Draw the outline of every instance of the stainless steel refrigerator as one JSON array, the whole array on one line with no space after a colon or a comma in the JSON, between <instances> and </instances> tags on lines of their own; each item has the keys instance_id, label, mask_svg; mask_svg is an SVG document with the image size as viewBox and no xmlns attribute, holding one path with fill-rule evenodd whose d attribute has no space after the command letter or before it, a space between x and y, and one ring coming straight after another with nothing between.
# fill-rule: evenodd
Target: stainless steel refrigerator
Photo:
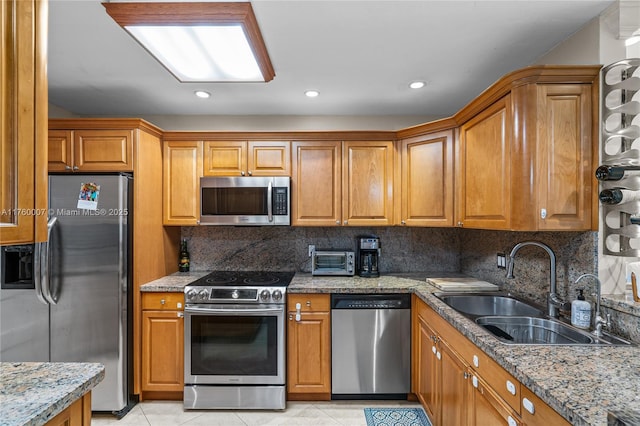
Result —
<instances>
[{"instance_id":1,"label":"stainless steel refrigerator","mask_svg":"<svg viewBox=\"0 0 640 426\"><path fill-rule=\"evenodd\" d=\"M31 289L5 288L0 289L0 361L100 362L106 366L105 378L92 392L92 410L124 415L131 406L131 317L130 271L132 206L130 200L132 177L127 175L49 175L49 243L36 244L34 252L34 284Z\"/></svg>"}]
</instances>

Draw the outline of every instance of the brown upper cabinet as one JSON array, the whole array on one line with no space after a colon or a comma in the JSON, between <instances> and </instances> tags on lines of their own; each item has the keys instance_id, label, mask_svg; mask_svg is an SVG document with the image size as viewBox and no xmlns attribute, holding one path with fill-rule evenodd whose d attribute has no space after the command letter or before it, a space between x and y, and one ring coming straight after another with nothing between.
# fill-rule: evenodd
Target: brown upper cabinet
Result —
<instances>
[{"instance_id":1,"label":"brown upper cabinet","mask_svg":"<svg viewBox=\"0 0 640 426\"><path fill-rule=\"evenodd\" d=\"M455 116L456 122L460 123L458 151L456 157L456 225L473 228L532 231L543 230L597 230L597 197L594 173L598 147L597 118L599 66L572 67L566 66L548 66L521 70L504 77Z\"/></svg>"},{"instance_id":2,"label":"brown upper cabinet","mask_svg":"<svg viewBox=\"0 0 640 426\"><path fill-rule=\"evenodd\" d=\"M100 129L66 130L50 130L48 141L48 157L49 171L56 172L128 172L133 171L133 129Z\"/></svg>"},{"instance_id":3,"label":"brown upper cabinet","mask_svg":"<svg viewBox=\"0 0 640 426\"><path fill-rule=\"evenodd\" d=\"M198 224L200 213L199 183L202 169L202 141L165 141L163 149L163 225L193 226Z\"/></svg>"},{"instance_id":4,"label":"brown upper cabinet","mask_svg":"<svg viewBox=\"0 0 640 426\"><path fill-rule=\"evenodd\" d=\"M292 170L292 225L305 226L376 226L393 224L394 145L392 141L315 141L311 142L293 142L294 159Z\"/></svg>"},{"instance_id":5,"label":"brown upper cabinet","mask_svg":"<svg viewBox=\"0 0 640 426\"><path fill-rule=\"evenodd\" d=\"M48 194L46 162L47 112L46 45L48 15L46 2L34 0L12 0L0 2L0 72L2 76L2 86L0 90L0 245L32 243L46 241L47 203Z\"/></svg>"},{"instance_id":6,"label":"brown upper cabinet","mask_svg":"<svg viewBox=\"0 0 640 426\"><path fill-rule=\"evenodd\" d=\"M286 141L204 141L203 176L290 176L291 170L291 159L290 142Z\"/></svg>"},{"instance_id":7,"label":"brown upper cabinet","mask_svg":"<svg viewBox=\"0 0 640 426\"><path fill-rule=\"evenodd\" d=\"M396 222L402 225L413 226L441 226L448 227L453 226L454 208L453 130L445 130L398 141L398 151L400 158L401 183L400 188L400 220Z\"/></svg>"},{"instance_id":8,"label":"brown upper cabinet","mask_svg":"<svg viewBox=\"0 0 640 426\"><path fill-rule=\"evenodd\" d=\"M510 225L511 159L510 155L512 126L510 96L507 95L460 127L459 153L457 163L458 201L458 226L487 229L508 229Z\"/></svg>"}]
</instances>

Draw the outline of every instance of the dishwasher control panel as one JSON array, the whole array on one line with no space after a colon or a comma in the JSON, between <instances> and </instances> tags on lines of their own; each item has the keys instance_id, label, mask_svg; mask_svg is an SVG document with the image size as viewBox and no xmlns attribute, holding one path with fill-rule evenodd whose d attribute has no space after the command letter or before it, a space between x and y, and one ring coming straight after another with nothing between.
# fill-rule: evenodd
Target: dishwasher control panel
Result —
<instances>
[{"instance_id":1,"label":"dishwasher control panel","mask_svg":"<svg viewBox=\"0 0 640 426\"><path fill-rule=\"evenodd\" d=\"M406 294L380 295L378 294L366 295L342 294L334 294L332 297L332 309L410 309L410 295Z\"/></svg>"}]
</instances>

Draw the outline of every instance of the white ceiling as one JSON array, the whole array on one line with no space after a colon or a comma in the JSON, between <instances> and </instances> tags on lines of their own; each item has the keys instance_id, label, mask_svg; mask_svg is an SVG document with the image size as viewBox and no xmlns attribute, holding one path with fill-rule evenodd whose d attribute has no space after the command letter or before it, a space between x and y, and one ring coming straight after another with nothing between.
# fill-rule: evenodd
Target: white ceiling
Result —
<instances>
[{"instance_id":1,"label":"white ceiling","mask_svg":"<svg viewBox=\"0 0 640 426\"><path fill-rule=\"evenodd\" d=\"M100 2L95 0L49 0L49 102L74 114L86 116L203 115L417 115L445 117L453 114L504 74L529 65L605 10L615 0L488 1L372 1L254 0L252 4L276 73L274 80L268 83L180 83L109 17ZM428 86L420 90L410 90L407 85L414 79L427 80ZM209 91L214 95L206 101L192 95L197 88ZM303 91L316 88L322 94L316 99L305 98Z\"/></svg>"}]
</instances>

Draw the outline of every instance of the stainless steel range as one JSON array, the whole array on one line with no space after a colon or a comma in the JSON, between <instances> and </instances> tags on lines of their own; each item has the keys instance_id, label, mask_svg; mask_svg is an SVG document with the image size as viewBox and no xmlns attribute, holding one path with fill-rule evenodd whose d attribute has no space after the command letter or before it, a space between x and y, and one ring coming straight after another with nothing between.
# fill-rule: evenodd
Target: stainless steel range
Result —
<instances>
[{"instance_id":1,"label":"stainless steel range","mask_svg":"<svg viewBox=\"0 0 640 426\"><path fill-rule=\"evenodd\" d=\"M231 271L215 271L185 287L185 340L184 409L284 409L286 402L285 371L286 350L285 341L286 290L295 272Z\"/></svg>"}]
</instances>

